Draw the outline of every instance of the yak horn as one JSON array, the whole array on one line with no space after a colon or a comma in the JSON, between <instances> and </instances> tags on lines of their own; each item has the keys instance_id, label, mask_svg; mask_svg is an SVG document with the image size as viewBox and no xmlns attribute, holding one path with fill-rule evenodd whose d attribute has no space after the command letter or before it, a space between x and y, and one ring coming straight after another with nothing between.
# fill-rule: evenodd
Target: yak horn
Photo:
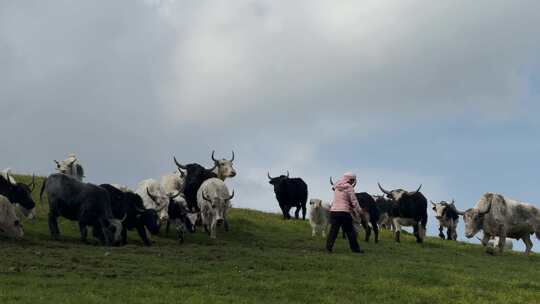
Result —
<instances>
[{"instance_id":1,"label":"yak horn","mask_svg":"<svg viewBox=\"0 0 540 304\"><path fill-rule=\"evenodd\" d=\"M187 167L179 163L175 157L174 155L173 158L175 163L178 168L178 169L187 170Z\"/></svg>"},{"instance_id":2,"label":"yak horn","mask_svg":"<svg viewBox=\"0 0 540 304\"><path fill-rule=\"evenodd\" d=\"M422 188L422 184L421 183L419 187L416 191L412 192L409 192L409 195L414 195L418 193L421 189Z\"/></svg>"},{"instance_id":3,"label":"yak horn","mask_svg":"<svg viewBox=\"0 0 540 304\"><path fill-rule=\"evenodd\" d=\"M147 193L150 198L155 202L157 202L156 197L150 193L150 192L147 186L146 191Z\"/></svg>"},{"instance_id":4,"label":"yak horn","mask_svg":"<svg viewBox=\"0 0 540 304\"><path fill-rule=\"evenodd\" d=\"M231 195L228 199L228 200L232 200L234 198L235 194L234 188Z\"/></svg>"},{"instance_id":5,"label":"yak horn","mask_svg":"<svg viewBox=\"0 0 540 304\"><path fill-rule=\"evenodd\" d=\"M378 183L378 186L380 190L384 193L388 195L390 195L390 192L386 190L382 187L380 183Z\"/></svg>"}]
</instances>

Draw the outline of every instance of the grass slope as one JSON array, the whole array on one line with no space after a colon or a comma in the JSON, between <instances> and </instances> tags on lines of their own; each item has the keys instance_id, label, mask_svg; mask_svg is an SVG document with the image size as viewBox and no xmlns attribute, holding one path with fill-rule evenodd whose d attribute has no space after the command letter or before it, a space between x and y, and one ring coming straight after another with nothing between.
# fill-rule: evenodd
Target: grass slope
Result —
<instances>
[{"instance_id":1,"label":"grass slope","mask_svg":"<svg viewBox=\"0 0 540 304\"><path fill-rule=\"evenodd\" d=\"M112 248L79 244L76 224L62 219L60 223L62 241L50 241L46 218L46 205L42 207L38 204L38 219L33 222L25 221L25 239L19 242L0 238L0 303L207 303L283 303L287 302L346 303L540 303L540 258L537 254L529 257L516 253L506 253L502 256L491 256L484 254L480 246L451 242L430 238L422 245L417 245L411 236L403 236L401 245L394 243L389 232L384 231L380 244L360 242L367 254L360 256L350 254L345 240L338 239L334 254L325 254L323 238L311 238L309 224L305 221L284 221L277 215L248 210L233 209L230 213L231 232L218 231L218 239L213 241L201 232L187 236L186 243L179 245L174 238L174 233L153 238L155 242L153 247L145 248L134 231L129 234L129 243L126 247ZM39 187L33 193L37 203ZM17 177L23 181L29 181L28 177Z\"/></svg>"}]
</instances>

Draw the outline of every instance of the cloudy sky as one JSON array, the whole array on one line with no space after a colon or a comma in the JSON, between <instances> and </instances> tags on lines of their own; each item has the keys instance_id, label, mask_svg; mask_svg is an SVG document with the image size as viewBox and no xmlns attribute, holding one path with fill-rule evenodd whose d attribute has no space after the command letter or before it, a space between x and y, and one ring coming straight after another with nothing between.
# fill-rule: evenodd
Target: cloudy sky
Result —
<instances>
[{"instance_id":1,"label":"cloudy sky","mask_svg":"<svg viewBox=\"0 0 540 304\"><path fill-rule=\"evenodd\" d=\"M1 166L20 172L53 173L53 159L62 159L73 151L85 166L89 182L115 182L135 187L140 180L174 171L172 155L184 162L197 162L211 167L210 154L214 148L220 157L228 157L234 149L239 176L227 183L237 192L236 206L277 212L278 208L265 172L277 175L289 170L293 176L302 176L309 184L311 197L332 198L327 179L351 169L359 175L359 190L377 193L377 180L387 187L412 189L423 183L424 194L434 200L456 199L459 208L472 207L483 192L498 192L539 206L540 115L540 1L277 1L220 1L128 0L124 1L0 1L0 118ZM429 219L430 234L435 234L435 219Z\"/></svg>"}]
</instances>

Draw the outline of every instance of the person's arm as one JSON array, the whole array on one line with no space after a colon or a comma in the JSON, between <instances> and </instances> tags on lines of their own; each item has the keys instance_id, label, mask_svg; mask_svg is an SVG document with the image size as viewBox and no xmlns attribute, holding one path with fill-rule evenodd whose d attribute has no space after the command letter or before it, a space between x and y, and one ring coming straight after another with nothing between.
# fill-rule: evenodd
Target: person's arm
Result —
<instances>
[{"instance_id":1,"label":"person's arm","mask_svg":"<svg viewBox=\"0 0 540 304\"><path fill-rule=\"evenodd\" d=\"M361 210L361 209L358 201L353 187L350 187L349 195L351 204L354 210L362 211Z\"/></svg>"}]
</instances>

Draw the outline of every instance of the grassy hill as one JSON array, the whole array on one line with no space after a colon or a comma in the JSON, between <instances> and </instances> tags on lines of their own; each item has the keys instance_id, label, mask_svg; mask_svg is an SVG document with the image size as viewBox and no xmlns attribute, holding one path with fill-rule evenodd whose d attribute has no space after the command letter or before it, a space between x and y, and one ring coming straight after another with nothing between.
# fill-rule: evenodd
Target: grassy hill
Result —
<instances>
[{"instance_id":1,"label":"grassy hill","mask_svg":"<svg viewBox=\"0 0 540 304\"><path fill-rule=\"evenodd\" d=\"M424 244L417 245L411 236L405 235L401 244L394 243L389 232L383 230L381 242L377 244L360 242L366 254L361 256L350 254L345 240L338 239L334 254L324 253L324 239L312 238L308 221L283 221L280 216L250 210L234 209L229 213L231 232L218 231L218 240L211 241L203 232L187 235L186 244L178 245L173 233L153 238L155 245L149 248L144 247L135 232L130 233L128 246L113 248L80 244L77 224L63 219L59 221L63 240L57 242L50 240L46 219L47 207L38 205L38 217L34 222L25 221L25 239L19 242L0 238L0 303L215 303L462 303L540 303L540 258L537 254L527 257L518 253L506 253L502 256L491 256L484 254L480 246L428 238ZM37 201L41 178L34 194ZM29 181L29 177L18 177L18 180Z\"/></svg>"}]
</instances>

